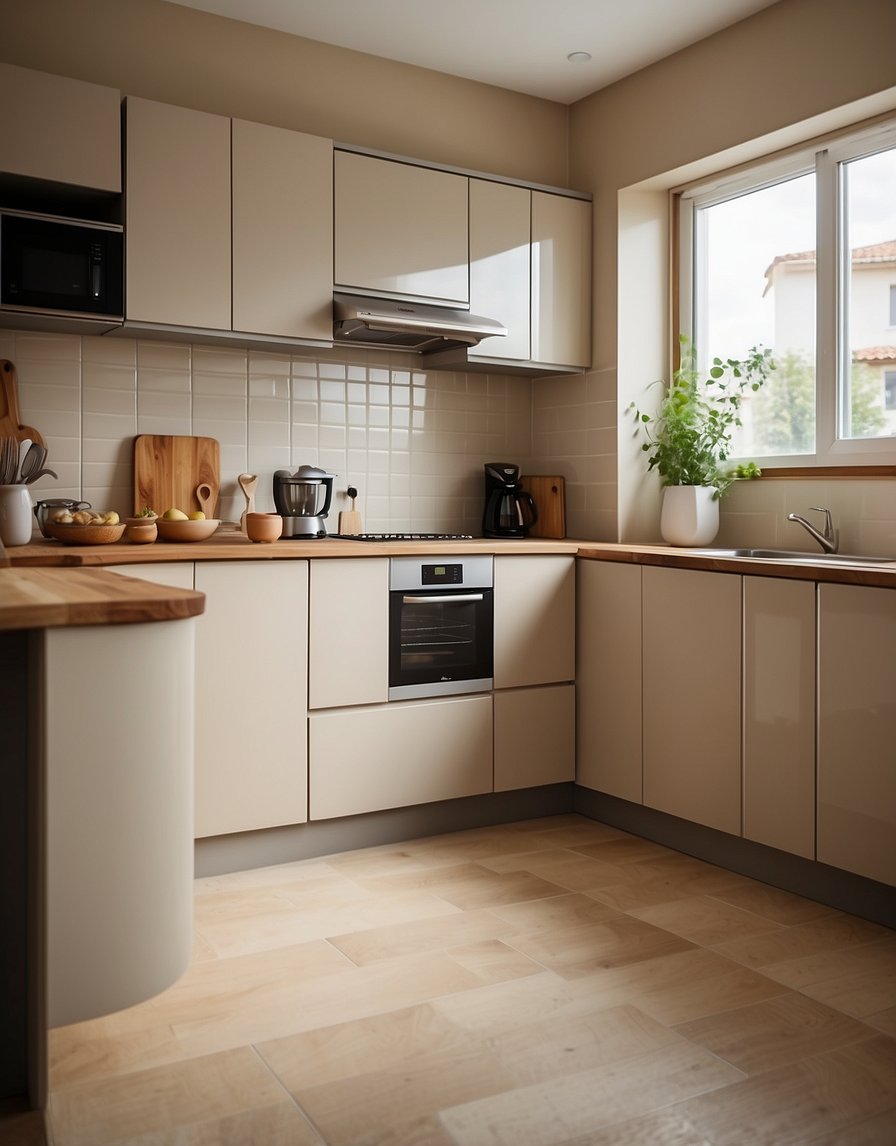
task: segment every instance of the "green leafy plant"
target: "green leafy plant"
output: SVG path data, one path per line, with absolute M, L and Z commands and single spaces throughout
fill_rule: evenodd
M 697 368 L 693 345 L 687 336 L 679 335 L 680 363 L 669 384 L 657 382 L 665 388 L 658 408 L 654 414 L 642 412 L 634 402 L 630 406 L 646 439 L 641 449 L 648 454 L 648 470 L 657 470 L 664 486 L 691 485 L 712 487 L 716 498 L 724 496 L 734 480 L 759 477 L 762 473 L 753 461 L 736 467 L 728 464 L 733 436 L 742 423 L 740 413 L 744 399 L 749 393 L 758 391 L 776 367 L 770 350 L 753 346 L 743 360 L 714 358 L 705 378 L 701 378 Z

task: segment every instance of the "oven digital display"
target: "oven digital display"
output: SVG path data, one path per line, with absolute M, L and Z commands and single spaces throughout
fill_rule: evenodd
M 431 565 L 427 564 L 421 565 L 421 582 L 423 586 L 436 585 L 463 585 L 463 567 L 461 563 L 451 564 Z

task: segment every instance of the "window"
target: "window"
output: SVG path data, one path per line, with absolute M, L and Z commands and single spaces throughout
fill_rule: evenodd
M 894 464 L 896 455 L 896 123 L 892 123 L 680 192 L 681 329 L 693 337 L 699 361 L 705 365 L 713 356 L 740 358 L 755 344 L 772 348 L 778 367 L 769 382 L 744 408 L 742 428 L 736 445 L 738 456 L 761 459 L 767 464 Z

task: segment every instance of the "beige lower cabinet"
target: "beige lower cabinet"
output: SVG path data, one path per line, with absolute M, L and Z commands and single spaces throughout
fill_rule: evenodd
M 492 699 L 489 694 L 440 700 L 408 701 L 373 707 L 311 713 L 309 720 L 309 802 L 312 821 L 486 793 L 492 791 Z
M 106 567 L 108 571 L 160 584 L 178 588 L 194 589 L 194 562 L 154 563 L 148 563 L 130 564 Z
M 816 672 L 816 588 L 813 582 L 747 576 L 743 580 L 744 606 L 743 788 L 743 837 L 809 859 L 815 859 L 815 694 Z
M 741 681 L 741 578 L 735 575 L 649 566 L 643 567 L 643 749 L 644 805 L 735 835 L 741 834 L 741 754 L 740 731 Z
M 575 780 L 575 685 L 565 684 L 533 688 L 507 690 L 494 693 L 494 791 L 507 791 Z
M 308 574 L 307 561 L 196 562 L 195 589 L 206 593 L 206 608 L 196 626 L 196 837 L 203 837 L 304 822 L 307 818 L 307 755 L 306 751 Z
M 892 885 L 896 885 L 896 593 L 888 589 L 828 584 L 818 586 L 819 616 L 817 860 Z
M 35 711 L 44 773 L 46 870 L 47 1024 L 53 1028 L 133 1006 L 170 986 L 187 968 L 192 948 L 194 646 L 197 618 L 159 623 L 73 626 L 34 634 L 39 660 L 41 711 Z
M 642 684 L 641 621 L 642 569 L 640 565 L 584 560 L 577 563 L 577 657 L 576 678 L 579 700 L 577 708 L 577 783 L 635 803 L 642 803 Z
M 310 576 L 309 707 L 315 709 L 380 703 L 388 700 L 388 650 L 389 558 L 343 558 L 336 560 L 312 560 Z
M 494 561 L 495 612 L 494 617 L 494 684 L 496 689 L 575 680 L 575 559 L 571 556 L 526 556 L 497 556 Z

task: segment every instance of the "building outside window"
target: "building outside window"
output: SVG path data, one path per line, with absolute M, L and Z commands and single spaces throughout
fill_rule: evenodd
M 699 360 L 706 365 L 712 357 L 742 357 L 755 344 L 772 348 L 779 367 L 774 376 L 746 407 L 737 453 L 776 464 L 895 464 L 896 456 L 896 124 L 891 123 L 682 191 L 679 200 L 681 267 L 680 307 L 682 329 L 694 338 Z

